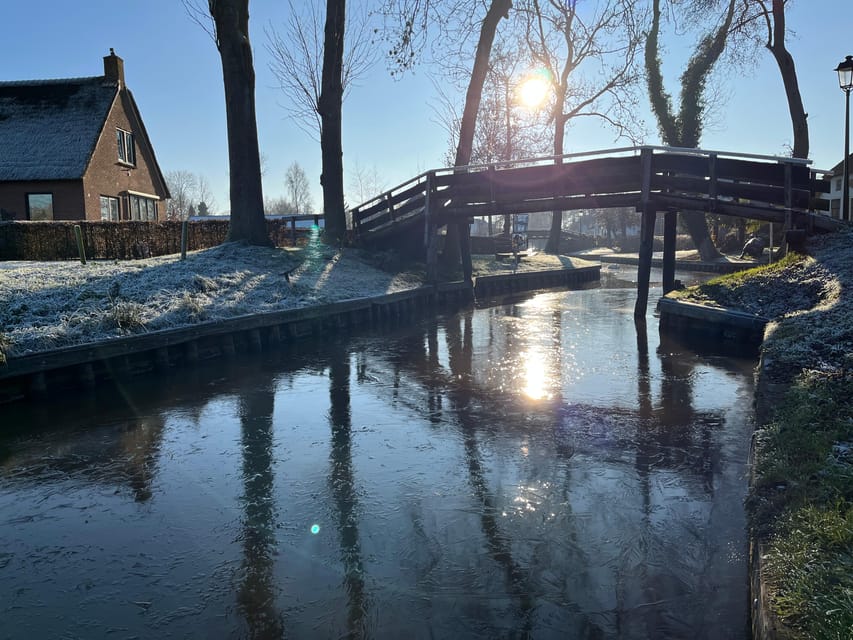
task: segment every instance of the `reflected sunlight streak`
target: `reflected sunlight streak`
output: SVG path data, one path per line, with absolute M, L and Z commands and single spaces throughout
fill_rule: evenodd
M 524 352 L 522 355 L 524 366 L 524 386 L 521 391 L 529 398 L 536 401 L 551 398 L 551 393 L 547 388 L 551 382 L 545 371 L 546 358 L 543 352 L 537 349 Z

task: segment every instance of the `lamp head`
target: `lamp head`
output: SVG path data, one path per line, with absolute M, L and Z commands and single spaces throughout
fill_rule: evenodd
M 838 74 L 840 88 L 845 92 L 849 92 L 853 87 L 853 56 L 848 55 L 843 62 L 840 63 L 835 70 Z

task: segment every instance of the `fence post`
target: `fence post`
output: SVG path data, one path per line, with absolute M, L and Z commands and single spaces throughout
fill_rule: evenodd
M 80 225 L 74 225 L 73 229 L 77 246 L 79 256 L 81 264 L 85 265 L 87 261 L 86 260 L 85 249 L 82 236 L 82 231 Z
M 186 258 L 188 239 L 188 221 L 184 219 L 181 226 L 181 260 L 185 260 Z

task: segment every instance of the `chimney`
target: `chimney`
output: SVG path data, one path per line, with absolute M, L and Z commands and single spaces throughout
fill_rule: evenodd
M 104 75 L 108 80 L 117 81 L 119 88 L 123 88 L 125 83 L 124 78 L 124 73 L 123 60 L 115 54 L 114 49 L 110 47 L 110 55 L 103 58 L 104 62 Z

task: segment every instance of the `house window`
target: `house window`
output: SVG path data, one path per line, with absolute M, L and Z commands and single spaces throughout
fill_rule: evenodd
M 117 129 L 117 138 L 118 158 L 120 162 L 135 166 L 136 162 L 134 138 L 133 134 L 121 129 Z
M 128 195 L 128 202 L 131 220 L 149 221 L 153 221 L 157 219 L 157 200 L 153 198 L 134 194 Z
M 53 198 L 52 193 L 33 193 L 27 195 L 27 214 L 29 220 L 54 220 L 53 207 Z
M 119 221 L 120 218 L 119 213 L 119 201 L 117 197 L 104 196 L 100 196 L 101 219 L 109 221 Z

